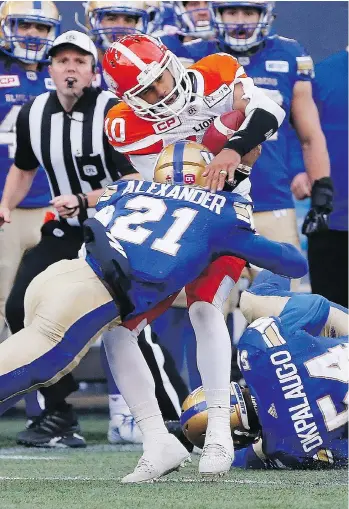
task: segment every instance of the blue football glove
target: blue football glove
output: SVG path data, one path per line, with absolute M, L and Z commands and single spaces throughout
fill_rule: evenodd
M 311 208 L 305 218 L 302 228 L 302 233 L 308 236 L 318 232 L 324 231 L 328 229 L 328 215 L 333 209 L 333 185 L 330 177 L 324 177 L 315 181 L 312 188 L 311 197 Z

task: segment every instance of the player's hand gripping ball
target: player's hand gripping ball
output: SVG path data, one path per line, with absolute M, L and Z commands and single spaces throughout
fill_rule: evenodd
M 224 147 L 226 143 L 240 127 L 245 119 L 245 117 L 239 110 L 233 110 L 233 111 L 225 113 L 219 117 L 216 117 L 215 119 L 207 129 L 202 140 L 202 144 L 210 150 L 216 156 Z

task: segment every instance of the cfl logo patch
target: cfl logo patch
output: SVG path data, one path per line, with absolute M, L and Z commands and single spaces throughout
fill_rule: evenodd
M 193 174 L 185 174 L 183 180 L 185 184 L 190 185 L 194 184 L 195 182 L 195 175 Z

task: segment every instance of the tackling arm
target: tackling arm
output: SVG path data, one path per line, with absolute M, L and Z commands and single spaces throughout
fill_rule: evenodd
M 267 269 L 277 274 L 293 278 L 301 278 L 308 272 L 308 265 L 306 260 L 296 248 L 290 244 L 271 241 L 262 236 L 255 234 L 250 230 L 243 230 L 242 228 L 238 234 L 233 233 L 234 242 L 234 246 L 230 248 L 231 254 L 243 259 L 259 267 Z

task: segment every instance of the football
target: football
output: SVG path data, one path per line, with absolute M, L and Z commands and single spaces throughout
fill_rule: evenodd
M 237 131 L 245 119 L 245 117 L 238 109 L 230 112 L 225 113 L 219 117 L 216 117 L 207 129 L 202 140 L 202 144 L 210 150 L 215 155 L 219 153 L 223 149 L 227 139 L 231 138 L 235 131 Z

